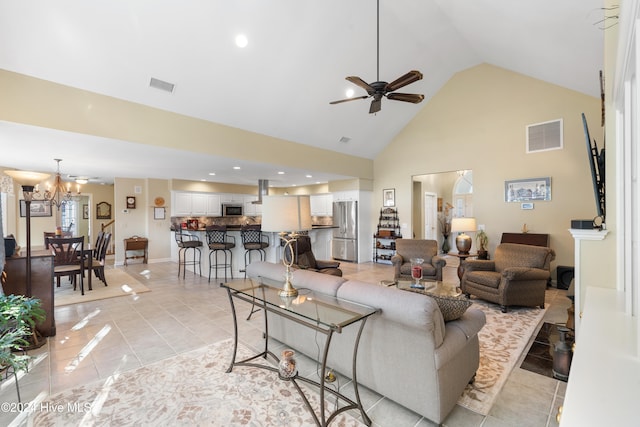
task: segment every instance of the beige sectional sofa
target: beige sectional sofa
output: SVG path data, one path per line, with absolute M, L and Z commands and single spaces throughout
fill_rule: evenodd
M 291 281 L 297 289 L 308 289 L 381 309 L 380 313 L 371 317 L 365 326 L 358 351 L 357 372 L 358 383 L 437 423 L 441 423 L 454 407 L 457 401 L 479 366 L 479 348 L 478 333 L 485 323 L 485 317 L 482 311 L 471 308 L 459 319 L 445 323 L 435 300 L 425 295 L 374 284 L 303 270 L 295 270 Z M 325 336 L 311 329 L 276 316 L 269 316 L 269 335 L 315 360 L 319 360 Z M 328 366 L 348 376 L 351 374 L 353 345 L 358 327 L 345 327 L 341 334 L 333 334 L 328 361 Z M 283 279 L 285 271 L 284 265 L 257 261 L 247 266 L 247 276 L 255 280 L 263 277 L 274 280 Z

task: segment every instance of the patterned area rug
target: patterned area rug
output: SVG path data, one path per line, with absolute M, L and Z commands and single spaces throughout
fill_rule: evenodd
M 54 306 L 60 306 L 86 302 L 121 296 L 133 295 L 150 291 L 150 289 L 122 270 L 117 268 L 105 268 L 105 277 L 109 286 L 105 286 L 102 281 L 93 276 L 92 281 L 92 290 L 88 291 L 88 286 L 86 277 L 84 281 L 85 291 L 85 295 L 81 295 L 78 284 L 78 289 L 74 291 L 73 286 L 66 278 L 61 278 L 61 286 L 55 288 L 54 297 Z
M 508 313 L 501 313 L 499 306 L 476 300 L 472 306 L 483 311 L 486 316 L 486 324 L 479 333 L 480 347 L 480 365 L 473 384 L 468 385 L 458 402 L 462 406 L 479 414 L 487 415 L 500 391 L 531 338 L 536 332 L 546 311 L 538 308 L 509 308 Z
M 232 373 L 226 373 L 232 350 L 232 340 L 227 340 L 133 370 L 113 375 L 105 381 L 70 389 L 47 398 L 37 408 L 53 408 L 57 410 L 45 411 L 40 410 L 31 414 L 33 425 L 40 426 L 212 426 L 315 426 L 315 422 L 291 382 L 279 380 L 274 372 L 253 367 L 236 367 Z M 360 422 L 348 413 L 342 413 L 332 422 L 331 426 L 363 426 Z M 319 408 L 318 393 L 310 393 L 308 397 L 312 407 Z M 248 357 L 250 353 L 246 347 L 239 346 L 239 359 Z

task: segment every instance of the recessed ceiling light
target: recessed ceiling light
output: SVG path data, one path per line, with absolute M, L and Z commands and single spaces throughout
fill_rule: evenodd
M 207 175 L 214 176 L 217 174 L 214 172 L 212 172 Z
M 308 174 L 307 173 L 306 178 L 312 178 L 312 175 Z
M 234 166 L 233 169 L 235 170 L 239 170 L 242 168 L 238 166 Z
M 283 171 L 278 171 L 279 176 L 280 175 L 284 175 L 286 173 Z
M 248 40 L 245 34 L 240 34 L 236 36 L 235 41 L 235 42 L 238 47 L 243 48 L 247 46 L 248 44 Z

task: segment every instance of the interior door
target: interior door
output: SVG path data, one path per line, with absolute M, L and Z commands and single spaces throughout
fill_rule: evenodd
M 423 239 L 438 240 L 438 233 L 437 228 L 438 224 L 437 217 L 437 193 L 425 192 L 424 197 L 424 233 Z

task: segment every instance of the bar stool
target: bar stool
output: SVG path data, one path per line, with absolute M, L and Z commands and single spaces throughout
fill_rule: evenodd
M 251 251 L 257 251 L 260 257 L 260 261 L 264 261 L 266 258 L 266 254 L 265 250 L 269 245 L 268 236 L 262 234 L 260 225 L 246 225 L 241 227 L 241 235 L 245 252 L 245 266 L 244 273 L 246 279 L 246 267 L 251 261 Z M 246 320 L 250 320 L 251 316 L 260 309 L 258 305 L 256 305 L 254 299 L 254 303 L 250 312 Z
M 196 274 L 196 267 L 200 270 L 201 251 L 202 243 L 197 236 L 182 233 L 182 229 L 177 229 L 174 235 L 178 248 L 178 259 L 179 267 L 178 276 L 179 278 L 181 266 L 183 270 L 183 277 L 184 279 L 187 265 L 194 265 L 194 274 Z M 191 261 L 187 261 L 188 250 L 193 250 L 193 256 Z M 196 252 L 197 254 L 197 261 L 196 258 Z
M 251 261 L 251 255 L 252 251 L 257 251 L 260 257 L 260 261 L 264 261 L 266 258 L 266 254 L 265 250 L 269 245 L 268 236 L 262 234 L 260 225 L 246 225 L 241 227 L 241 233 L 243 244 L 245 251 L 245 269 L 244 271 L 246 279 L 246 267 Z
M 224 269 L 225 277 L 225 281 L 227 281 L 227 268 L 229 268 L 231 275 L 231 279 L 233 279 L 233 254 L 231 249 L 235 248 L 236 245 L 234 236 L 227 236 L 227 227 L 224 225 L 213 225 L 206 227 L 206 234 L 210 251 L 209 256 L 209 283 L 211 276 L 211 270 L 215 268 L 215 280 L 218 276 L 218 269 Z M 222 251 L 224 255 L 224 264 L 218 264 L 218 252 Z M 212 255 L 215 259 L 215 266 L 212 262 Z

